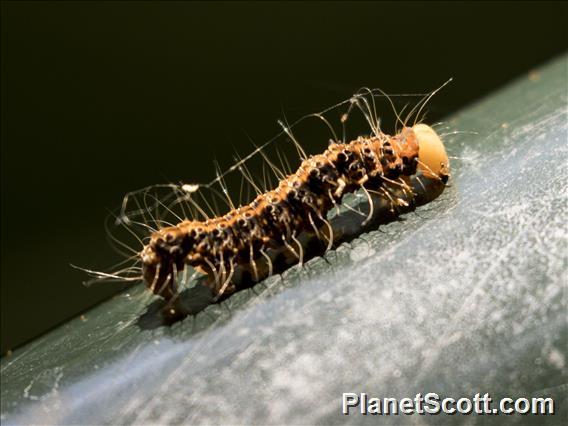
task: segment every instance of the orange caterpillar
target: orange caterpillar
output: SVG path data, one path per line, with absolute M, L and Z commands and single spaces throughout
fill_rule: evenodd
M 449 162 L 442 142 L 434 130 L 427 125 L 420 124 L 406 128 L 394 136 L 382 135 L 366 138 L 361 137 L 349 143 L 332 143 L 324 153 L 304 159 L 297 171 L 281 180 L 277 188 L 258 196 L 248 205 L 234 209 L 222 216 L 203 221 L 185 220 L 178 224 L 160 229 L 152 234 L 150 241 L 141 252 L 144 282 L 149 289 L 169 302 L 168 314 L 172 316 L 184 316 L 183 307 L 175 302 L 178 293 L 176 277 L 188 264 L 206 277 L 205 283 L 212 291 L 215 301 L 261 280 L 294 264 L 303 262 L 306 256 L 307 242 L 316 240 L 325 243 L 325 249 L 330 249 L 334 242 L 333 228 L 326 219 L 328 212 L 342 201 L 343 195 L 362 189 L 369 197 L 369 202 L 373 205 L 372 193 L 383 199 L 390 207 L 391 212 L 401 208 L 408 210 L 418 205 L 416 196 L 422 189 L 414 186 L 421 185 L 432 199 L 440 193 L 449 177 Z M 373 208 L 363 225 L 372 218 Z
M 201 277 L 191 296 L 197 300 L 207 293 L 198 310 L 223 299 L 241 289 L 248 288 L 268 277 L 325 252 L 368 227 L 390 220 L 436 198 L 444 189 L 449 178 L 449 160 L 440 137 L 432 128 L 424 124 L 407 125 L 397 116 L 403 127 L 393 137 L 380 131 L 373 96 L 370 102 L 359 94 L 315 116 L 322 119 L 332 131 L 334 138 L 322 154 L 307 156 L 287 127 L 284 131 L 296 145 L 302 160 L 295 172 L 284 173 L 273 165 L 261 151 L 270 141 L 236 164 L 205 187 L 211 189 L 214 183 L 221 186 L 229 211 L 220 217 L 200 191 L 201 185 L 162 185 L 143 189 L 143 205 L 134 197 L 138 210 L 127 212 L 128 198 L 142 191 L 137 191 L 126 196 L 118 223 L 135 235 L 129 226 L 142 226 L 152 232 L 146 241 L 139 239 L 143 247 L 140 252 L 115 239 L 121 246 L 130 249 L 141 267 L 131 266 L 113 274 L 88 271 L 98 279 L 142 280 L 151 292 L 162 297 L 167 303 L 163 312 L 167 321 L 180 319 L 196 311 L 182 301 L 179 274 L 193 268 Z M 332 110 L 348 102 L 350 107 L 341 119 L 344 127 L 353 106 L 357 106 L 372 129 L 372 135 L 347 142 L 345 136 L 340 144 L 332 127 L 322 114 Z M 338 225 L 339 221 L 330 219 L 330 211 L 339 209 L 346 193 L 364 193 L 369 207 L 361 226 L 354 229 Z M 148 190 L 166 186 L 176 197 L 173 206 L 187 201 L 191 211 L 178 216 L 166 205 L 167 199 L 154 196 L 155 207 L 164 207 L 180 221 L 176 224 L 156 219 L 147 203 Z M 235 207 L 222 180 L 224 175 L 238 169 L 257 190 L 257 197 L 247 205 Z M 264 192 L 255 185 L 250 175 L 240 167 L 259 151 L 280 180 L 274 189 Z M 198 194 L 215 215 L 211 217 L 191 196 Z M 418 108 L 417 117 L 428 100 L 445 84 L 417 104 L 408 117 Z M 146 214 L 150 215 L 156 227 L 149 227 Z M 142 217 L 142 222 L 135 222 L 136 217 Z M 198 214 L 203 220 L 196 220 Z

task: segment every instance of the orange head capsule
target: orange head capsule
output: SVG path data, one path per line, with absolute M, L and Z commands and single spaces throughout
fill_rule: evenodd
M 418 124 L 412 127 L 417 139 L 419 147 L 418 158 L 419 159 L 418 168 L 425 177 L 433 179 L 439 178 L 445 183 L 449 176 L 449 172 L 450 168 L 449 161 L 444 145 L 437 133 L 429 126 L 424 124 Z

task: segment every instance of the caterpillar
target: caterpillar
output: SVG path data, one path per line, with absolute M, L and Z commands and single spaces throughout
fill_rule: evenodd
M 164 185 L 176 194 L 174 204 L 186 203 L 183 215 L 176 215 L 179 223 L 164 223 L 154 218 L 155 227 L 142 224 L 150 231 L 141 250 L 134 253 L 142 267 L 126 268 L 142 272 L 130 280 L 142 280 L 149 291 L 165 300 L 164 317 L 168 322 L 177 321 L 194 312 L 183 303 L 180 297 L 179 275 L 191 269 L 199 276 L 198 290 L 206 293 L 204 306 L 222 301 L 237 291 L 250 287 L 270 276 L 328 251 L 353 234 L 381 222 L 390 220 L 438 197 L 446 187 L 450 174 L 450 164 L 441 138 L 432 127 L 422 123 L 406 124 L 412 112 L 404 122 L 397 116 L 403 127 L 393 135 L 382 133 L 372 97 L 371 102 L 359 93 L 350 98 L 348 111 L 341 116 L 341 122 L 346 123 L 353 106 L 358 106 L 373 132 L 367 136 L 359 136 L 351 140 L 338 139 L 332 127 L 322 113 L 311 114 L 325 121 L 334 136 L 323 153 L 307 156 L 289 127 L 281 123 L 285 133 L 297 149 L 300 165 L 287 173 L 277 167 L 262 153 L 262 146 L 252 154 L 260 153 L 279 181 L 271 190 L 261 190 L 254 182 L 249 171 L 243 170 L 243 165 L 251 156 L 240 160 L 224 174 L 219 172 L 214 182 L 220 186 L 228 209 L 221 215 L 211 214 L 216 209 L 203 207 L 195 200 L 202 188 L 213 186 L 192 184 Z M 357 231 L 342 227 L 330 218 L 332 210 L 338 212 L 340 206 L 350 207 L 343 201 L 347 194 L 362 193 L 368 205 L 366 212 Z M 247 204 L 237 204 L 233 202 L 224 183 L 225 174 L 238 169 L 256 190 L 257 196 Z M 124 197 L 119 222 L 124 225 L 136 223 L 126 209 L 135 192 Z M 417 117 L 426 102 L 446 84 L 425 96 L 413 110 Z M 148 190 L 144 194 L 144 207 L 137 200 L 138 212 L 149 213 L 152 209 L 147 203 Z M 162 206 L 171 211 L 167 200 L 154 196 L 154 207 Z M 99 278 L 119 277 L 114 274 L 93 273 Z M 201 194 L 201 203 L 211 207 L 208 199 Z M 366 89 L 365 94 L 377 93 Z

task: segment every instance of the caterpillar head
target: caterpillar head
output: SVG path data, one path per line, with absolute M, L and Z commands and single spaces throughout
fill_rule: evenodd
M 418 158 L 419 159 L 418 168 L 425 177 L 432 179 L 440 179 L 445 184 L 449 177 L 449 160 L 443 142 L 436 132 L 430 126 L 423 124 L 418 124 L 412 127 L 417 139 L 419 147 Z

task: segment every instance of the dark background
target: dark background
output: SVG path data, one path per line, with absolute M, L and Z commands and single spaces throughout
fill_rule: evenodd
M 95 304 L 122 288 L 114 283 L 85 288 L 81 283 L 85 275 L 69 267 L 70 262 L 99 269 L 121 260 L 109 247 L 102 224 L 109 210 L 117 206 L 125 192 L 154 183 L 174 181 L 207 181 L 213 176 L 212 160 L 230 165 L 233 145 L 246 152 L 251 148 L 243 129 L 260 143 L 279 131 L 275 121 L 285 112 L 291 119 L 322 109 L 351 95 L 361 86 L 379 87 L 390 93 L 430 91 L 452 76 L 456 80 L 429 106 L 429 120 L 439 119 L 559 54 L 567 49 L 567 9 L 564 3 L 465 3 L 455 2 L 297 3 L 97 2 L 6 2 L 2 2 L 1 79 L 1 233 L 1 352 L 11 349 Z

